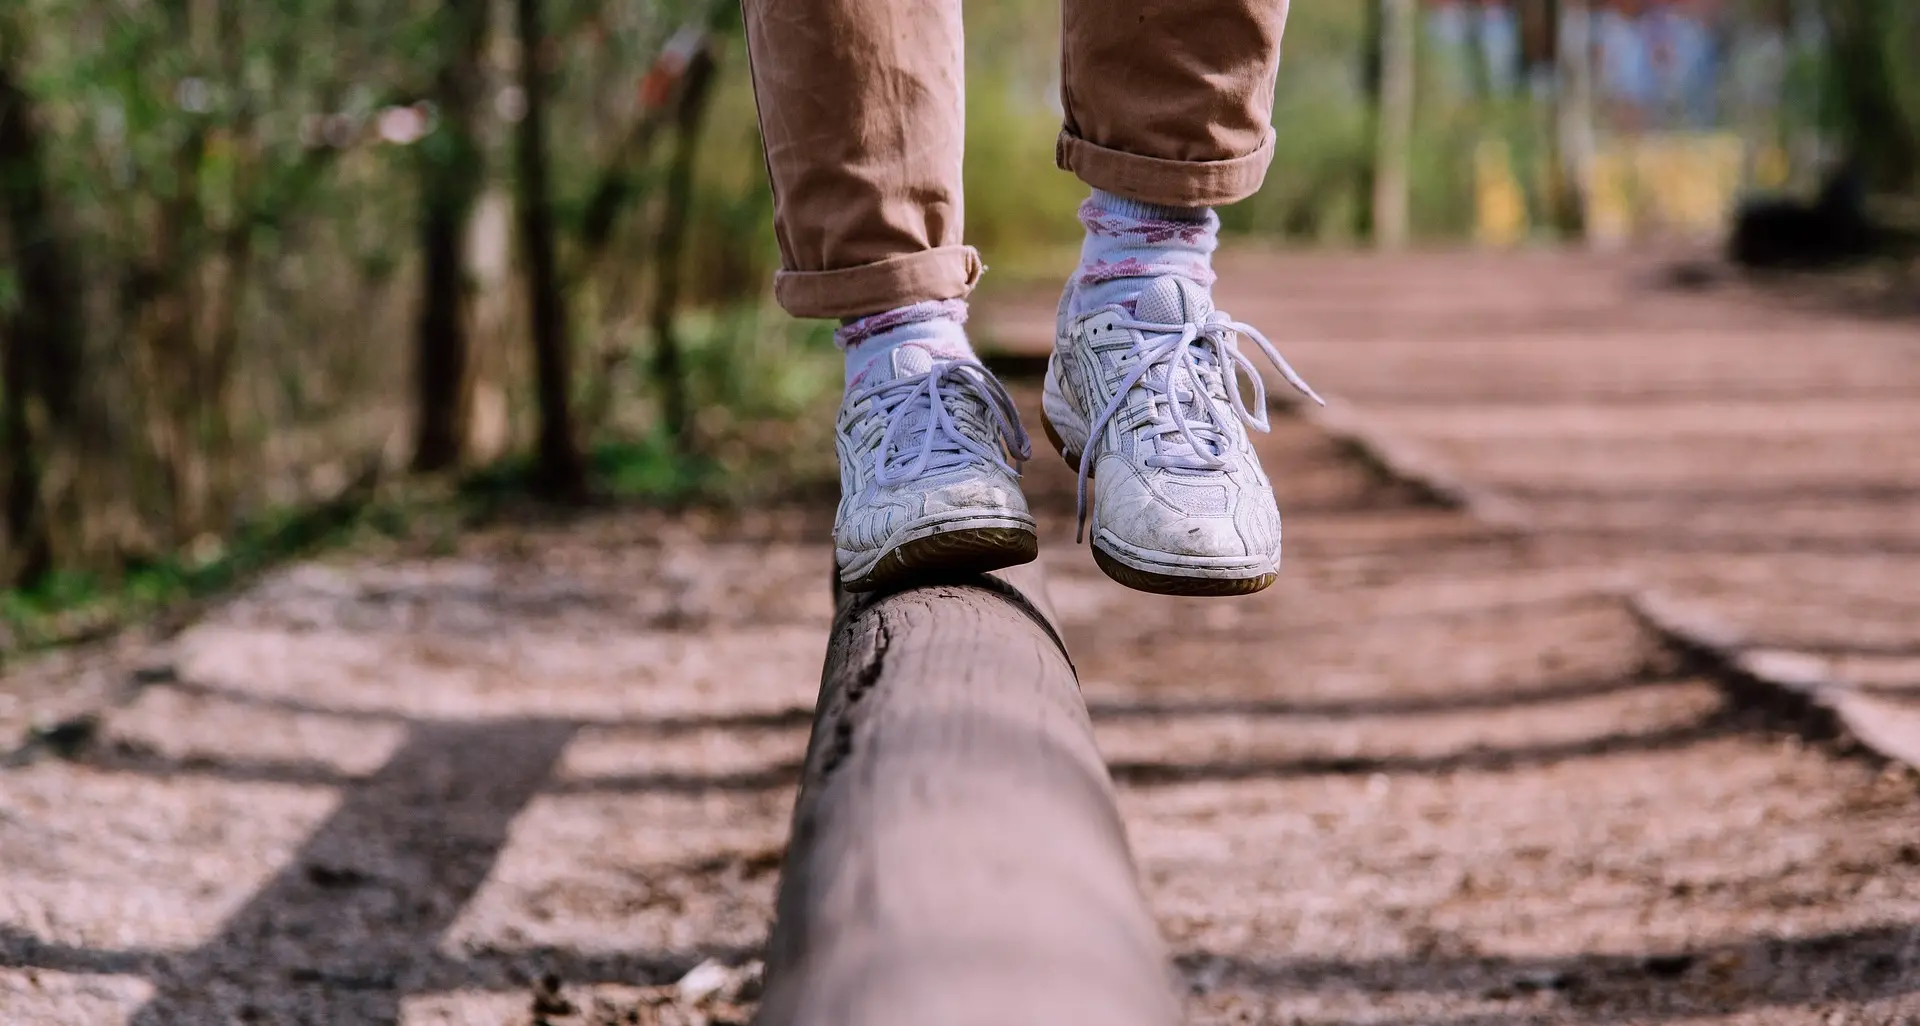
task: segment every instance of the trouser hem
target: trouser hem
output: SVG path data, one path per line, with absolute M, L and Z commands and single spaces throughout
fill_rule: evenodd
M 853 267 L 814 271 L 782 270 L 775 275 L 775 299 L 791 316 L 806 318 L 846 318 L 864 316 L 920 302 L 964 298 L 974 289 L 984 269 L 978 253 L 972 246 L 954 245 L 908 253 Z
M 1055 149 L 1058 167 L 1072 172 L 1092 187 L 1147 203 L 1185 207 L 1220 206 L 1244 200 L 1259 190 L 1273 156 L 1276 135 L 1270 128 L 1259 146 L 1250 153 L 1226 159 L 1207 161 L 1183 161 L 1141 155 L 1096 145 L 1063 129 Z

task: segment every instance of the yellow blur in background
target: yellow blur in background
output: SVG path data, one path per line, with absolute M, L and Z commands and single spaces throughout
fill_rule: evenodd
M 1778 144 L 1751 148 L 1733 132 L 1673 133 L 1613 137 L 1598 144 L 1589 168 L 1584 220 L 1589 244 L 1612 248 L 1647 239 L 1713 240 L 1724 236 L 1739 197 L 1744 191 L 1780 189 L 1788 184 L 1791 162 Z M 1506 140 L 1491 137 L 1478 145 L 1474 154 L 1475 240 L 1486 248 L 1510 248 L 1526 241 L 1534 229 L 1526 194 Z

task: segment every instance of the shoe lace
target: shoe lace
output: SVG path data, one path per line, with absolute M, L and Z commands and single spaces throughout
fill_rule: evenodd
M 1017 407 L 1003 385 L 976 361 L 952 361 L 939 364 L 926 373 L 892 379 L 856 391 L 847 398 L 851 404 L 871 399 L 885 426 L 880 430 L 875 455 L 875 483 L 889 488 L 931 475 L 988 462 L 1012 474 L 1019 473 L 1013 462 L 1031 458 L 1031 442 L 1019 422 Z
M 1150 467 L 1198 471 L 1223 469 L 1232 437 L 1224 430 L 1229 414 L 1222 401 L 1230 402 L 1231 414 L 1258 431 L 1269 431 L 1265 383 L 1253 361 L 1237 346 L 1236 338 L 1250 338 L 1290 385 L 1317 404 L 1325 401 L 1301 378 L 1275 346 L 1258 330 L 1217 310 L 1198 322 L 1164 323 L 1123 317 L 1114 326 L 1141 332 L 1141 339 L 1122 359 L 1120 365 L 1129 368 L 1113 397 L 1093 420 L 1078 471 L 1078 521 L 1076 541 L 1084 540 L 1088 511 L 1088 491 L 1096 441 L 1124 406 L 1135 387 L 1148 391 L 1146 408 L 1138 426 L 1153 440 L 1156 451 L 1145 460 Z M 1243 371 L 1251 383 L 1253 401 L 1250 407 L 1238 382 Z

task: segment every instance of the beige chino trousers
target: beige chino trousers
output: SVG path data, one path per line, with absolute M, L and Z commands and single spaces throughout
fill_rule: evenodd
M 743 0 L 756 99 L 775 201 L 776 232 L 784 266 L 774 281 L 777 301 L 794 316 L 846 319 L 926 300 L 963 298 L 983 270 L 977 252 L 963 242 L 964 57 L 961 0 Z M 1270 111 L 1288 0 L 1063 0 L 1062 92 L 1065 116 L 1055 161 L 1093 187 L 1145 202 L 1183 206 L 1223 205 L 1257 191 L 1273 153 Z

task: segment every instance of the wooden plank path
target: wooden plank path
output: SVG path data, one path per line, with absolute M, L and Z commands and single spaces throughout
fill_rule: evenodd
M 1724 269 L 1677 277 L 1675 257 L 1655 255 L 1425 253 L 1390 257 L 1237 251 L 1223 257 L 1219 299 L 1234 315 L 1264 328 L 1335 404 L 1305 412 L 1383 465 L 1494 524 L 1524 531 L 1579 558 L 1609 557 L 1620 566 L 1635 609 L 1651 626 L 1796 700 L 1892 757 L 1920 766 L 1920 298 L 1893 305 L 1788 278 L 1750 281 Z M 1015 352 L 1036 352 L 1051 335 L 1052 308 L 1036 293 L 986 308 L 977 319 L 988 337 Z
M 1711 296 L 1627 301 L 1583 262 L 1443 267 L 1393 308 L 1365 262 L 1228 265 L 1229 309 L 1268 328 L 1307 373 L 1365 417 L 1392 411 L 1394 445 L 1547 525 L 1548 499 L 1482 469 L 1558 465 L 1561 509 L 1596 494 L 1610 529 L 1495 523 L 1383 475 L 1314 423 L 1284 416 L 1261 444 L 1288 511 L 1288 564 L 1276 588 L 1251 600 L 1164 600 L 1112 586 L 1072 542 L 1072 474 L 1045 453 L 1029 472 L 1053 614 L 1107 769 L 1138 882 L 1172 971 L 1133 981 L 1144 995 L 1171 979 L 1188 1022 L 1321 1024 L 1904 1023 L 1920 1018 L 1920 790 L 1912 776 L 1807 737 L 1808 720 L 1760 704 L 1708 654 L 1677 649 L 1634 602 L 1651 578 L 1679 605 L 1758 630 L 1772 621 L 1705 601 L 1735 593 L 1768 610 L 1770 548 L 1727 554 L 1739 503 L 1697 503 L 1681 546 L 1633 532 L 1603 467 L 1620 466 L 1645 504 L 1658 464 L 1605 449 L 1608 425 L 1577 435 L 1543 399 L 1527 435 L 1573 440 L 1560 460 L 1495 453 L 1499 424 L 1420 428 L 1421 417 L 1492 403 L 1501 381 L 1618 396 L 1736 384 L 1753 398 L 1811 388 L 1897 395 L 1893 356 L 1869 374 L 1833 359 L 1796 373 L 1754 360 L 1732 378 L 1673 343 L 1683 322 L 1714 333 L 1748 304 Z M 719 1024 L 781 1014 L 784 962 L 760 979 L 784 869 L 807 903 L 802 855 L 871 843 L 851 818 L 788 847 L 796 797 L 832 752 L 806 750 L 837 608 L 824 585 L 829 509 L 808 506 L 752 513 L 630 513 L 485 531 L 448 553 L 371 552 L 287 569 L 212 613 L 166 648 L 14 668 L 6 686 L 30 697 L 35 674 L 139 675 L 86 742 L 14 758 L 0 776 L 0 1022 L 21 1023 Z M 1111 1024 L 1102 1006 L 1028 1002 L 1064 942 L 1037 920 L 990 973 L 1010 984 L 950 1022 Z M 1637 343 L 1637 368 L 1664 349 L 1678 378 L 1640 384 L 1611 359 L 1560 370 L 1535 349 L 1652 323 L 1669 344 Z M 891 952 L 965 933 L 970 910 L 880 906 Z M 987 846 L 1017 874 L 1051 866 L 1050 830 L 1016 811 Z M 895 712 L 945 703 L 900 683 L 861 720 L 827 708 L 819 723 L 851 722 L 852 753 Z M 1820 603 L 1872 589 L 1823 569 L 1779 639 L 1810 644 Z M 1872 591 L 1884 603 L 1850 617 L 1893 651 L 1902 592 Z M 1824 412 L 1826 430 L 1876 453 L 1855 411 Z M 1352 325 L 1451 323 L 1422 342 Z M 1884 512 L 1855 538 L 1902 538 L 1899 514 Z M 1865 469 L 1857 493 L 1890 496 L 1893 471 Z M 1811 318 L 1835 337 L 1904 329 Z M 1489 342 L 1499 324 L 1525 324 L 1534 344 Z M 968 809 L 952 798 L 902 805 L 916 816 Z M 1527 305 L 1479 280 L 1529 281 Z M 1794 487 L 1832 471 L 1791 458 Z M 1862 567 L 1833 545 L 1802 558 Z M 1693 561 L 1687 576 L 1648 578 L 1676 557 Z M 1032 653 L 1054 644 L 1024 613 Z
M 1470 487 L 1472 503 L 1575 554 L 1605 553 L 1630 569 L 1636 607 L 1651 623 L 1778 687 L 1836 711 L 1846 728 L 1888 754 L 1920 766 L 1920 310 L 1814 295 L 1794 280 L 1744 281 L 1724 274 L 1705 288 L 1676 288 L 1658 258 L 1561 254 L 1527 258 L 1434 254 L 1373 268 L 1364 260 L 1259 257 L 1229 267 L 1232 308 L 1283 333 L 1291 351 L 1352 409 L 1355 429 Z

